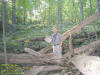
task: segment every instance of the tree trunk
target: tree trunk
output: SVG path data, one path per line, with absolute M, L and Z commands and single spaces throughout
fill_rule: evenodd
M 62 0 L 58 0 L 58 24 L 60 30 L 62 27 Z
M 100 0 L 97 0 L 98 12 L 100 12 Z
M 91 0 L 90 1 L 90 15 L 94 14 L 93 13 L 92 2 Z M 92 25 L 95 33 L 96 39 L 98 38 L 95 25 Z
M 75 0 L 73 0 L 73 6 L 75 6 Z
M 79 4 L 80 12 L 80 22 L 82 22 L 84 18 L 83 9 L 83 4 L 82 0 L 79 0 Z M 87 35 L 85 33 L 87 32 L 83 29 L 85 28 L 81 28 L 81 32 L 85 35 Z
M 94 14 L 93 13 L 92 2 L 93 1 L 89 0 L 90 4 L 90 15 Z
M 83 7 L 82 0 L 79 0 L 79 4 L 80 12 L 80 22 L 83 21 L 84 17 L 83 12 Z
M 14 32 L 16 29 L 16 0 L 12 0 L 12 23 L 14 28 Z
M 98 12 L 100 12 L 100 0 L 97 0 L 97 2 Z M 99 19 L 100 21 L 100 18 Z M 99 24 L 100 26 L 100 23 Z
M 26 23 L 26 10 L 24 10 L 24 26 Z
M 7 56 L 6 43 L 6 26 L 5 28 L 6 22 L 6 2 L 3 0 L 2 1 L 2 20 L 3 32 L 3 38 L 2 36 L 3 40 L 3 44 L 4 52 L 4 56 L 5 64 L 7 64 Z

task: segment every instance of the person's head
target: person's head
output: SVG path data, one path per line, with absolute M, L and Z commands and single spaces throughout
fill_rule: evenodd
M 54 28 L 53 26 L 53 32 L 56 34 L 58 30 L 56 25 Z

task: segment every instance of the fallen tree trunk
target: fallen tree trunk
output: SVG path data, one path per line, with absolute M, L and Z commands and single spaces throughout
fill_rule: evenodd
M 80 38 L 86 38 L 84 37 L 88 35 L 75 34 L 77 35 L 75 35 L 71 36 L 75 39 Z M 89 36 L 95 37 L 95 32 L 91 32 L 89 33 L 87 32 Z M 100 33 L 100 31 L 96 31 L 97 35 L 99 35 Z
M 51 45 L 47 47 L 40 50 L 39 52 L 42 54 L 44 54 L 48 53 L 48 51 L 52 50 L 52 46 Z
M 38 38 L 33 38 L 27 40 L 31 41 L 44 41 L 44 38 L 46 37 L 36 37 Z M 18 39 L 20 40 L 14 40 L 18 42 L 23 42 L 27 39 Z
M 59 57 L 55 56 L 52 52 L 51 54 L 45 54 L 42 56 L 35 55 L 23 54 L 7 54 L 8 58 L 8 63 L 24 64 L 41 65 L 48 65 L 53 64 L 51 65 L 60 64 L 57 62 L 58 58 Z M 87 55 L 91 54 L 92 53 L 97 49 L 100 47 L 100 41 L 97 41 L 93 42 L 87 45 L 85 45 L 81 47 L 74 49 L 74 53 L 77 54 L 83 54 L 83 53 Z M 4 53 L 0 53 L 0 63 L 4 63 Z M 69 57 L 69 52 L 63 55 L 63 60 L 66 60 L 67 57 Z
M 95 20 L 100 18 L 100 13 L 96 13 L 96 14 L 89 17 L 83 21 L 79 24 L 75 26 L 70 30 L 64 33 L 63 32 L 62 38 L 63 36 L 63 41 L 67 38 L 69 37 L 70 33 L 73 34 L 74 34 L 80 31 L 81 29 L 82 28 L 86 25 L 94 21 Z
M 54 65 L 50 65 L 52 66 L 35 66 L 31 69 L 26 71 L 24 75 L 37 75 L 41 73 L 42 72 L 52 72 L 59 71 L 65 68 L 60 66 Z
M 94 51 L 100 48 L 100 39 L 99 41 L 95 41 L 87 45 L 81 46 L 83 47 L 75 48 L 74 51 L 74 55 L 81 55 L 79 54 L 91 55 L 93 52 L 94 54 Z M 63 55 L 64 58 L 69 57 L 69 53 L 70 54 L 68 51 L 67 53 Z
M 57 64 L 56 59 L 52 58 L 54 56 L 50 55 L 52 56 L 48 55 L 46 55 L 42 57 L 35 56 L 27 54 L 7 54 L 8 60 L 9 65 L 10 63 L 15 64 L 26 64 L 39 65 L 45 65 L 54 64 L 52 65 Z M 4 63 L 4 53 L 0 53 L 0 63 Z M 51 58 L 50 59 L 50 57 L 51 57 Z
M 74 26 L 71 30 L 67 31 L 66 32 L 62 34 L 62 41 L 66 40 L 70 35 L 71 33 L 73 35 L 81 30 L 81 28 L 82 28 L 86 25 L 94 21 L 95 20 L 100 18 L 100 13 L 97 13 L 93 15 L 84 20 L 79 24 Z M 46 53 L 47 51 L 52 49 L 52 46 L 48 47 L 47 47 L 41 50 L 40 52 L 42 53 Z
M 36 51 L 29 48 L 24 48 L 25 52 L 29 52 L 27 53 L 35 56 L 42 56 L 41 53 L 37 52 Z

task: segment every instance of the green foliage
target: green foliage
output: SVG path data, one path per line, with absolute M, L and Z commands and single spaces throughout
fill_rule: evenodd
M 50 44 L 43 41 L 39 42 L 30 41 L 30 39 L 40 37 L 44 37 L 52 34 L 52 28 L 54 25 L 58 25 L 58 6 L 59 2 L 60 2 L 62 10 L 61 9 L 62 17 L 62 23 L 63 27 L 60 31 L 60 28 L 59 31 L 61 34 L 70 29 L 80 22 L 80 15 L 79 4 L 79 0 L 75 0 L 75 3 L 74 0 L 16 0 L 16 17 L 17 23 L 16 25 L 17 29 L 15 33 L 13 30 L 12 19 L 12 0 L 8 0 L 7 4 L 6 2 L 7 11 L 6 16 L 8 24 L 6 26 L 7 31 L 6 35 L 7 45 L 8 52 L 16 52 L 21 53 L 19 52 L 24 52 L 24 47 L 28 47 L 37 50 L 41 49 L 45 47 Z M 88 0 L 82 0 L 83 7 L 84 19 L 90 16 L 90 1 Z M 100 23 L 98 20 L 92 23 L 87 26 L 84 27 L 85 30 L 89 32 L 94 32 L 93 26 L 91 25 L 94 25 L 98 31 L 100 30 L 99 27 L 100 27 L 99 24 Z M 92 8 L 92 14 L 95 14 L 97 11 L 97 4 L 95 0 L 91 0 Z M 0 50 L 3 51 L 3 48 L 2 37 L 0 37 Z M 25 39 L 24 42 L 16 42 L 16 40 L 22 40 L 20 39 Z M 1 22 L 1 17 L 2 17 L 1 13 L 2 9 L 0 9 L 0 20 Z M 69 41 L 64 41 L 67 46 L 68 42 Z M 1 31 L 0 36 L 2 36 L 2 32 Z M 0 8 L 1 8 L 1 2 L 0 4 Z M 89 42 L 84 43 L 85 44 Z M 25 25 L 24 23 L 25 21 Z
M 38 0 L 16 0 L 16 9 L 17 23 L 19 24 L 23 24 L 22 20 L 23 21 L 24 21 L 24 17 L 26 17 L 26 22 L 29 23 L 32 21 L 33 24 L 34 20 L 37 20 L 42 22 L 39 24 L 44 25 L 54 25 L 56 24 L 57 26 L 58 20 L 58 2 L 59 0 L 42 0 L 44 1 Z M 62 18 L 63 24 L 67 24 L 65 23 L 72 21 L 74 23 L 79 23 L 80 15 L 79 5 L 78 0 L 75 0 L 74 6 L 73 4 L 73 0 L 60 0 L 60 2 L 62 10 Z M 83 8 L 84 18 L 88 17 L 89 15 L 90 17 L 90 1 L 88 0 L 82 0 Z M 12 4 L 11 0 L 8 0 L 7 7 L 8 15 L 9 23 L 11 23 Z M 93 11 L 92 9 L 93 14 L 97 12 L 97 7 L 96 3 L 97 4 L 95 0 L 91 0 L 92 4 L 92 7 Z M 34 19 L 34 15 L 35 17 L 39 17 L 38 19 Z M 40 15 L 35 15 L 38 13 Z

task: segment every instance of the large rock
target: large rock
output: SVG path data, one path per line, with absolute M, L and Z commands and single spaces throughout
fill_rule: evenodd
M 83 73 L 85 75 L 100 75 L 100 57 L 96 56 L 76 56 L 72 59 L 74 60 L 72 61 L 76 68 L 80 70 L 79 71 Z

